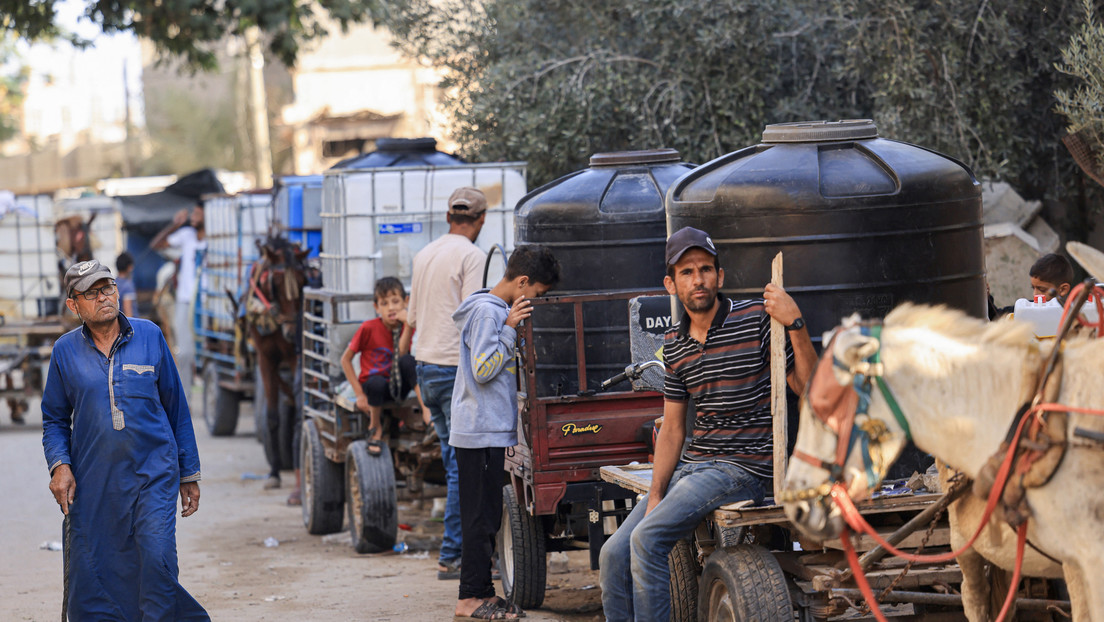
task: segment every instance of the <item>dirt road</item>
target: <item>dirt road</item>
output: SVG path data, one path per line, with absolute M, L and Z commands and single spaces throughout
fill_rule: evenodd
M 266 473 L 262 447 L 255 441 L 248 405 L 243 405 L 238 434 L 230 438 L 210 438 L 201 419 L 194 419 L 203 469 L 200 509 L 193 517 L 178 520 L 178 545 L 182 584 L 207 608 L 213 620 L 244 621 L 376 620 L 381 621 L 450 621 L 459 582 L 436 580 L 436 550 L 403 554 L 359 555 L 339 538 L 310 536 L 303 527 L 300 510 L 284 505 L 292 475 L 285 474 L 285 489 L 265 492 L 251 474 Z M 49 480 L 41 447 L 41 415 L 34 400 L 25 426 L 11 425 L 6 406 L 0 405 L 0 498 L 3 502 L 0 520 L 0 610 L 4 620 L 59 620 L 61 612 L 62 554 L 39 546 L 61 541 L 61 515 L 47 488 Z M 590 571 L 587 552 L 570 552 L 566 574 L 549 574 L 547 598 L 542 609 L 529 611 L 528 621 L 592 622 L 602 619 L 597 571 Z M 441 522 L 430 520 L 428 512 L 404 504 L 400 506 L 399 522 L 411 525 L 411 539 L 430 540 L 441 534 Z M 192 405 L 199 404 L 199 391 L 193 394 Z M 264 545 L 269 538 L 279 543 L 274 547 Z

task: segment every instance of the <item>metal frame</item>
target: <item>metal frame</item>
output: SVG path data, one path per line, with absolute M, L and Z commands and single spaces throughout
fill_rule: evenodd
M 648 460 L 648 444 L 638 437 L 645 422 L 662 415 L 662 395 L 654 392 L 617 391 L 599 394 L 585 391 L 577 395 L 543 397 L 531 395 L 526 388 L 537 386 L 537 356 L 535 351 L 533 322 L 521 324 L 522 341 L 519 350 L 519 413 L 524 443 L 506 450 L 506 469 L 517 492 L 519 501 L 531 515 L 560 519 L 568 535 L 546 534 L 550 550 L 570 548 L 582 534 L 571 529 L 581 516 L 571 508 L 575 504 L 584 504 L 592 569 L 598 567 L 598 555 L 605 536 L 603 529 L 604 517 L 626 515 L 624 507 L 604 510 L 602 501 L 623 500 L 635 496 L 602 481 L 599 469 L 608 464 Z M 533 298 L 534 314 L 539 316 L 541 306 L 571 304 L 574 308 L 575 353 L 578 361 L 579 387 L 587 387 L 586 356 L 584 338 L 583 304 L 624 300 L 626 304 L 633 297 L 666 294 L 664 290 L 617 290 L 574 295 Z M 581 443 L 574 446 L 552 443 L 552 430 L 571 421 L 596 416 L 607 425 L 629 425 L 630 432 L 620 431 L 625 440 L 600 447 Z

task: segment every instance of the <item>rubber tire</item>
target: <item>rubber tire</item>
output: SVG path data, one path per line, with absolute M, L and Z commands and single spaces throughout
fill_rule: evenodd
M 319 433 L 313 419 L 307 419 L 303 423 L 301 450 L 302 508 L 303 524 L 311 535 L 325 535 L 341 531 L 344 518 L 344 465 L 333 462 L 326 457 Z
M 671 622 L 697 622 L 698 618 L 697 614 L 699 583 L 701 567 L 697 559 L 697 552 L 690 537 L 677 542 L 669 555 L 668 560 L 670 574 Z
M 233 436 L 237 427 L 241 397 L 238 392 L 225 389 L 218 384 L 218 364 L 212 361 L 203 366 L 203 416 L 208 430 L 211 436 L 218 437 Z
M 786 578 L 778 562 L 768 550 L 756 545 L 743 544 L 727 549 L 717 549 L 707 559 L 701 578 L 698 604 L 700 619 L 706 622 L 727 622 L 769 620 L 779 622 L 789 622 L 794 620 L 795 614 Z
M 540 519 L 530 514 L 518 501 L 516 491 L 512 485 L 505 485 L 503 492 L 503 520 L 498 536 L 499 567 L 504 597 L 524 609 L 536 609 L 542 605 L 545 595 L 547 571 L 546 545 L 545 536 Z
M 370 455 L 366 440 L 359 440 L 350 444 L 347 450 L 345 474 L 345 495 L 348 518 L 348 525 L 354 547 L 359 554 L 376 553 L 389 550 L 394 546 L 397 538 L 398 522 L 394 472 L 390 449 L 385 443 L 379 456 Z

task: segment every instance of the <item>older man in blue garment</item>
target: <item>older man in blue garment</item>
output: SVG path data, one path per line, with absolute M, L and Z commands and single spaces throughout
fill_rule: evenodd
M 180 496 L 184 518 L 198 510 L 200 463 L 184 390 L 162 332 L 150 322 L 119 313 L 118 292 L 110 271 L 96 260 L 73 264 L 64 276 L 67 307 L 82 321 L 82 326 L 60 337 L 54 346 L 42 403 L 44 452 L 52 477 L 49 487 L 66 518 L 64 539 L 69 619 L 75 621 L 210 620 L 204 608 L 179 584 L 176 545 L 176 495 Z

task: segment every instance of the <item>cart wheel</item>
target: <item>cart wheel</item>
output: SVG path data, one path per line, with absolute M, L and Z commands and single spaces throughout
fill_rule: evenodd
M 232 436 L 236 429 L 239 411 L 240 396 L 237 392 L 226 389 L 218 385 L 218 365 L 212 361 L 203 366 L 203 411 L 204 419 L 210 434 L 214 436 Z
M 671 621 L 676 622 L 697 622 L 697 614 L 699 582 L 701 567 L 697 559 L 696 551 L 691 539 L 687 538 L 677 542 L 668 557 L 670 573 Z
M 368 452 L 366 440 L 359 440 L 350 444 L 347 450 L 345 491 L 348 513 L 348 523 L 355 549 L 360 553 L 375 553 L 391 549 L 396 542 L 398 525 L 394 472 L 390 449 L 385 443 L 379 456 L 373 456 Z
M 731 622 L 757 620 L 792 621 L 795 616 L 786 578 L 778 562 L 767 549 L 753 545 L 739 545 L 729 549 L 717 549 L 707 559 L 700 583 L 699 608 L 703 620 L 710 622 Z
M 540 521 L 519 504 L 513 485 L 505 485 L 503 492 L 503 523 L 498 536 L 499 565 L 503 591 L 506 597 L 523 609 L 534 609 L 540 607 L 545 597 L 547 567 L 545 537 Z
M 323 535 L 337 532 L 341 530 L 344 517 L 344 465 L 330 461 L 326 456 L 315 422 L 310 418 L 303 422 L 301 449 L 302 505 L 303 523 L 311 535 Z

